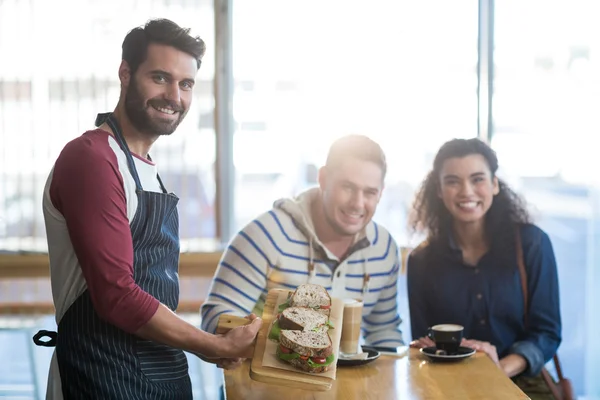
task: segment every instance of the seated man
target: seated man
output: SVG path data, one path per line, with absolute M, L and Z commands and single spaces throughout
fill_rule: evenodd
M 397 280 L 400 264 L 397 245 L 388 231 L 371 220 L 382 194 L 386 169 L 385 155 L 379 145 L 365 136 L 351 135 L 337 140 L 330 149 L 325 166 L 319 170 L 318 178 L 319 186 L 303 193 L 294 199 L 282 199 L 275 202 L 272 210 L 261 215 L 241 230 L 232 240 L 225 251 L 212 282 L 208 298 L 201 310 L 203 329 L 214 333 L 220 314 L 248 315 L 252 310 L 261 316 L 268 290 L 276 288 L 294 289 L 305 282 L 323 285 L 333 297 L 364 299 L 363 326 L 366 344 L 381 346 L 395 347 L 403 344 L 397 305 Z

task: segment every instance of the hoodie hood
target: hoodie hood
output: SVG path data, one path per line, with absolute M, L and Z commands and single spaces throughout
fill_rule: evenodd
M 319 188 L 312 188 L 293 198 L 285 198 L 274 201 L 273 208 L 282 210 L 292 218 L 298 227 L 300 229 L 304 232 L 309 240 L 315 241 L 319 241 L 316 234 L 311 214 L 311 208 L 313 203 L 319 195 Z

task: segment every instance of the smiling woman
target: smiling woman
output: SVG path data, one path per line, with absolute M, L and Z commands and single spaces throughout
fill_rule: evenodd
M 452 158 L 445 161 L 440 174 L 441 187 L 440 195 L 445 206 L 458 223 L 465 223 L 472 222 L 476 224 L 483 222 L 483 217 L 491 207 L 493 196 L 497 195 L 499 191 L 498 177 L 492 175 L 485 158 L 479 154 L 473 154 L 458 158 Z
M 503 181 L 497 177 L 498 161 L 494 152 L 489 146 L 477 139 L 457 139 L 445 143 L 438 152 L 433 163 L 433 170 L 429 173 L 416 197 L 411 217 L 411 224 L 414 230 L 427 232 L 430 238 L 447 238 L 455 226 L 479 232 L 484 236 L 502 236 L 504 243 L 514 244 L 514 228 L 511 224 L 523 224 L 531 221 L 522 199 Z
M 477 139 L 455 139 L 444 144 L 437 153 L 433 166 L 416 197 L 412 219 L 413 229 L 427 233 L 427 239 L 408 257 L 407 278 L 412 335 L 415 347 L 427 346 L 428 327 L 447 323 L 463 325 L 464 329 L 463 345 L 485 353 L 510 377 L 533 377 L 539 382 L 541 369 L 555 354 L 561 341 L 561 321 L 558 294 L 557 268 L 552 245 L 546 233 L 532 224 L 520 198 L 497 175 L 498 161 L 494 152 L 488 145 Z M 517 257 L 520 253 L 524 257 L 529 298 L 524 298 Z M 523 317 L 527 310 L 529 316 L 527 324 Z

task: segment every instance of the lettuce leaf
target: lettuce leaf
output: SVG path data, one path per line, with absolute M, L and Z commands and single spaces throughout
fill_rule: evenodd
M 283 360 L 288 361 L 299 358 L 301 356 L 297 353 L 291 353 L 287 354 L 280 352 L 279 351 L 278 356 L 279 358 Z
M 326 324 L 325 324 L 328 328 L 329 329 L 334 329 L 334 326 L 331 320 L 328 320 Z M 319 332 L 322 328 L 323 324 L 322 326 L 318 326 L 311 329 L 314 332 Z
M 281 350 L 281 348 L 278 344 L 276 351 L 276 353 L 277 357 L 283 360 L 288 361 L 299 358 L 300 356 L 299 354 L 294 352 L 288 353 L 283 353 Z
M 272 340 L 279 341 L 280 337 L 281 328 L 280 328 L 278 320 L 276 320 L 273 324 L 268 336 L 268 338 Z
M 330 365 L 334 360 L 336 355 L 332 354 L 326 358 L 326 362 L 323 364 L 321 364 L 315 363 L 310 357 L 307 361 L 309 365 L 313 368 Z
M 278 309 L 278 313 L 284 312 L 283 311 L 283 310 L 289 307 L 289 297 L 285 302 L 279 305 Z
M 288 361 L 295 359 L 300 358 L 299 354 L 294 352 L 286 354 L 282 352 L 278 345 L 278 347 L 276 351 L 277 357 L 283 360 Z M 316 363 L 310 358 L 307 359 L 307 363 L 313 368 L 316 368 L 329 365 L 335 360 L 335 356 L 336 355 L 332 354 L 326 358 L 326 362 L 324 364 L 320 364 Z

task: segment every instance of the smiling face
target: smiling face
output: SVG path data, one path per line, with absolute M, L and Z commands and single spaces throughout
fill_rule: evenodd
M 493 176 L 484 157 L 479 154 L 472 154 L 464 157 L 450 158 L 444 162 L 439 175 L 440 184 L 439 195 L 448 211 L 458 223 L 472 223 L 481 221 L 492 205 L 494 195 L 498 194 L 499 190 L 498 179 Z
M 142 133 L 152 136 L 168 135 L 174 132 L 187 113 L 192 101 L 192 90 L 195 83 L 194 79 L 198 69 L 197 62 L 194 57 L 171 46 L 152 43 L 148 46 L 146 59 L 132 76 L 126 62 L 122 63 L 120 71 L 121 80 L 125 90 L 125 113 L 135 128 Z
M 333 170 L 329 170 L 324 166 L 319 172 L 319 183 L 323 196 L 323 205 L 326 219 L 331 228 L 340 236 L 353 236 L 365 227 L 374 215 L 383 190 L 383 173 L 381 167 L 373 162 L 353 158 L 345 161 Z

